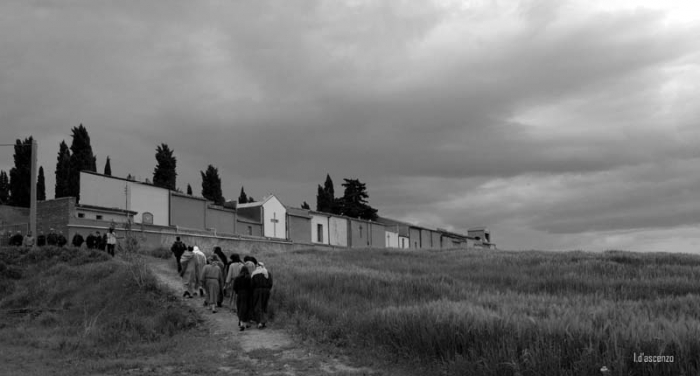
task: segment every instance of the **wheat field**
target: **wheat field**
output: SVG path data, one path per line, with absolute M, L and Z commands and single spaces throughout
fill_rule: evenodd
M 371 349 L 362 353 L 390 359 L 401 364 L 428 365 L 425 372 L 452 375 L 696 375 L 700 370 L 700 257 L 683 254 L 642 254 L 618 251 L 599 253 L 571 252 L 512 252 L 481 250 L 399 251 L 373 249 L 333 251 L 309 250 L 261 256 L 274 273 L 276 282 L 271 305 L 276 318 L 294 328 L 302 337 L 348 349 Z

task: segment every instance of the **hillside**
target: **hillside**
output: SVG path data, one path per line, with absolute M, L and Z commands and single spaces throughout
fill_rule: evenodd
M 172 260 L 139 256 L 137 265 L 99 252 L 52 248 L 37 250 L 6 248 L 0 250 L 0 344 L 0 374 L 25 375 L 141 374 L 158 375 L 172 374 L 355 375 L 539 375 L 543 374 L 578 375 L 610 374 L 615 375 L 661 375 L 698 374 L 700 359 L 700 256 L 619 252 L 594 253 L 497 252 L 484 250 L 396 251 L 370 249 L 332 251 L 311 249 L 282 253 L 262 250 L 255 255 L 275 274 L 275 285 L 271 302 L 271 328 L 238 333 L 235 316 L 225 308 L 214 315 L 202 307 L 200 299 L 184 300 L 179 297 L 181 286 Z

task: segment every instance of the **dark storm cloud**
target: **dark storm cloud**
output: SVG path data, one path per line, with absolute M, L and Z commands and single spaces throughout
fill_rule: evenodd
M 639 176 L 659 165 L 683 163 L 698 157 L 697 108 L 686 99 L 695 97 L 698 89 L 679 84 L 697 78 L 699 25 L 669 25 L 666 12 L 641 9 L 603 12 L 556 1 L 526 1 L 516 4 L 442 3 L 399 1 L 373 2 L 306 1 L 285 3 L 262 1 L 247 4 L 222 2 L 117 3 L 73 2 L 58 7 L 15 1 L 0 4 L 0 120 L 3 139 L 38 135 L 42 146 L 40 157 L 51 185 L 59 139 L 69 140 L 69 128 L 84 122 L 92 136 L 100 170 L 108 154 L 115 174 L 151 178 L 156 145 L 167 142 L 178 156 L 178 186 L 199 189 L 199 172 L 211 163 L 220 169 L 227 198 L 236 197 L 242 184 L 256 197 L 275 192 L 292 205 L 313 201 L 316 186 L 330 172 L 340 193 L 342 177 L 356 177 L 368 183 L 373 204 L 396 216 L 410 218 L 427 225 L 461 228 L 474 224 L 518 224 L 538 231 L 561 234 L 609 229 L 674 226 L 691 222 L 698 209 L 687 205 L 689 187 L 697 182 L 688 174 Z M 545 195 L 554 183 L 567 197 L 549 204 Z M 531 183 L 530 194 L 514 193 L 507 185 Z M 610 192 L 592 188 L 610 185 Z

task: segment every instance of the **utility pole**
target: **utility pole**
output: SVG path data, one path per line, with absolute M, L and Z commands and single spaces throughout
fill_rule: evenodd
M 36 139 L 32 139 L 31 150 L 31 171 L 30 186 L 31 190 L 30 203 L 30 230 L 32 233 L 32 235 L 36 237 L 37 217 L 37 160 L 38 144 Z

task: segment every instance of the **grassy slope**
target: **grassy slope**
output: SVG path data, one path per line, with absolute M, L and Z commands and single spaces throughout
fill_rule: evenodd
M 0 356 L 0 374 L 27 374 L 92 374 L 135 367 L 143 360 L 178 354 L 178 346 L 183 343 L 182 333 L 186 333 L 197 324 L 198 317 L 194 311 L 178 303 L 176 299 L 159 290 L 152 275 L 123 261 L 113 260 L 103 252 L 54 248 L 35 250 L 16 248 L 2 248 L 0 253 L 0 340 L 3 350 Z
M 272 303 L 277 319 L 292 325 L 303 335 L 316 340 L 349 348 L 365 355 L 361 348 L 370 348 L 375 357 L 391 356 L 398 361 L 428 364 L 431 371 L 459 375 L 528 375 L 543 374 L 584 375 L 599 374 L 603 365 L 616 374 L 698 374 L 700 358 L 700 257 L 668 254 L 639 254 L 624 252 L 586 253 L 498 252 L 480 250 L 428 251 L 352 250 L 333 252 L 308 250 L 261 257 L 275 274 L 276 285 Z M 643 352 L 647 355 L 673 355 L 674 363 L 638 364 L 632 356 Z

